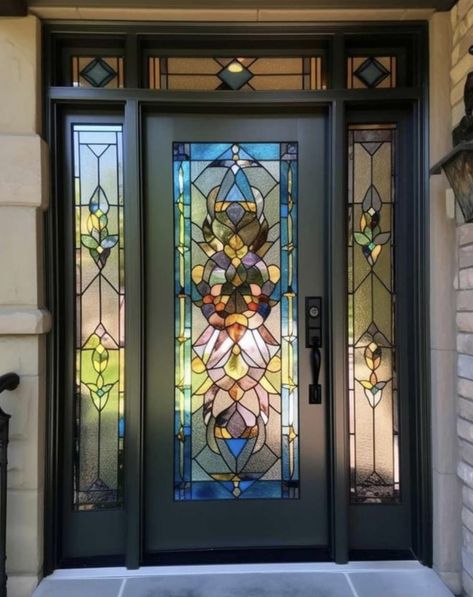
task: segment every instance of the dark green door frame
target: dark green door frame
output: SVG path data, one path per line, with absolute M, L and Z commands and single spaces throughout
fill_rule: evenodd
M 124 115 L 124 176 L 126 196 L 133 199 L 125 202 L 127 311 L 134 316 L 127 318 L 126 394 L 131 398 L 126 403 L 127 433 L 125 465 L 128 472 L 126 484 L 126 551 L 124 563 L 130 568 L 138 568 L 142 560 L 142 470 L 143 328 L 143 283 L 141 189 L 141 112 L 147 105 L 165 113 L 207 111 L 288 112 L 308 112 L 324 107 L 329 111 L 330 155 L 328 227 L 330 264 L 327 269 L 328 317 L 330 324 L 330 351 L 327 355 L 327 377 L 330 386 L 329 429 L 330 477 L 329 490 L 331 541 L 331 556 L 339 564 L 349 560 L 349 472 L 346 386 L 347 357 L 346 256 L 344 241 L 346 234 L 346 176 L 340 173 L 346 171 L 347 156 L 346 127 L 357 112 L 370 110 L 373 119 L 393 110 L 402 110 L 414 124 L 412 141 L 414 165 L 412 169 L 412 193 L 416 200 L 413 237 L 417 300 L 413 306 L 412 354 L 417 366 L 413 381 L 418 399 L 413 407 L 411 436 L 416 443 L 412 450 L 413 510 L 412 549 L 416 557 L 428 565 L 431 561 L 431 505 L 429 435 L 428 338 L 428 301 L 427 200 L 426 89 L 424 85 L 407 88 L 368 90 L 344 90 L 344 50 L 342 34 L 336 30 L 333 40 L 331 59 L 331 81 L 335 88 L 314 92 L 204 93 L 164 92 L 133 88 L 115 90 L 62 87 L 49 87 L 47 107 L 48 137 L 53 153 L 54 184 L 52 206 L 47 216 L 49 268 L 49 303 L 57 322 L 64 316 L 64 298 L 60 282 L 64 266 L 59 253 L 63 241 L 58 206 L 62 193 L 62 123 L 65 114 L 81 112 L 107 115 L 118 110 Z M 49 378 L 50 384 L 46 502 L 46 572 L 66 563 L 61 556 L 60 534 L 61 506 L 59 496 L 61 434 L 59 390 L 65 387 L 60 373 L 61 353 L 64 343 L 60 326 L 56 325 L 50 340 Z M 425 27 L 409 25 L 407 29 L 417 31 L 419 45 L 423 48 L 418 81 L 425 83 L 426 54 Z M 240 28 L 247 34 L 255 28 Z M 379 553 L 384 559 L 394 554 Z M 360 32 L 366 31 L 366 26 L 360 26 Z

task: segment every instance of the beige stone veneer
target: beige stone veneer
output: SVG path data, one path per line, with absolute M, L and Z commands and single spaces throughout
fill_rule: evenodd
M 1 394 L 0 406 L 12 415 L 9 473 L 8 546 L 9 597 L 28 597 L 41 574 L 43 531 L 43 494 L 45 387 L 45 335 L 49 329 L 50 319 L 44 304 L 43 286 L 44 282 L 42 212 L 47 206 L 47 148 L 41 139 L 40 64 L 40 20 L 31 15 L 22 19 L 0 19 L 0 277 L 0 372 L 17 371 L 21 377 L 21 386 L 15 392 Z M 461 487 L 457 475 L 456 396 L 456 337 L 454 317 L 455 224 L 445 216 L 445 180 L 439 176 L 432 177 L 430 186 L 431 276 L 432 440 L 433 452 L 434 522 L 434 567 L 453 591 L 460 592 L 461 506 Z M 40 18 L 187 21 L 321 21 L 390 20 L 429 19 L 431 50 L 431 158 L 433 163 L 448 150 L 450 141 L 450 98 L 453 104 L 453 122 L 462 117 L 461 94 L 466 71 L 473 68 L 473 57 L 466 54 L 473 35 L 473 0 L 461 0 L 451 15 L 430 10 L 323 11 L 317 10 L 232 10 L 228 11 L 168 10 L 131 10 L 79 8 L 44 7 L 33 12 Z M 462 397 L 459 430 L 465 436 L 462 440 L 460 473 L 464 480 L 464 576 L 466 590 L 473 594 L 473 525 L 468 511 L 473 511 L 473 418 L 468 400 L 473 400 L 473 367 L 469 369 L 470 361 L 462 359 L 462 371 L 472 372 L 459 380 L 458 392 Z M 458 291 L 459 326 L 466 326 L 459 338 L 459 351 L 473 356 L 473 284 Z M 462 267 L 469 269 L 468 261 L 473 253 L 473 230 L 463 226 L 460 230 Z M 461 273 L 462 284 L 470 284 L 470 273 Z M 453 23 L 453 66 L 450 65 L 452 27 Z M 462 242 L 471 233 L 471 244 Z M 449 80 L 450 70 L 452 79 L 451 99 Z
M 43 211 L 47 205 L 47 148 L 40 136 L 41 93 L 40 78 L 40 50 L 41 32 L 39 20 L 35 16 L 19 19 L 0 19 L 0 323 L 0 374 L 10 371 L 16 371 L 22 379 L 17 391 L 0 395 L 0 406 L 11 415 L 8 479 L 7 566 L 9 576 L 8 597 L 25 597 L 30 595 L 40 576 L 42 567 L 45 388 L 45 333 L 49 330 L 50 318 L 44 307 L 44 274 L 42 229 Z

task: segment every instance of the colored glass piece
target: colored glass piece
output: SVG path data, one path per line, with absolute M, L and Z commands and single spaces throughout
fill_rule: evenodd
M 111 80 L 117 76 L 117 72 L 106 62 L 100 58 L 96 58 L 84 68 L 80 71 L 80 75 L 90 83 L 93 87 L 105 87 Z
M 176 354 L 175 445 L 175 500 L 298 498 L 298 488 L 297 269 L 296 199 L 297 195 L 297 143 L 174 143 L 174 158 Z
M 281 57 L 234 57 L 176 56 L 164 57 L 150 56 L 148 63 L 148 85 L 152 89 L 195 90 L 242 90 L 246 91 L 257 90 L 313 90 L 325 88 L 322 57 L 285 56 Z
M 124 316 L 125 297 L 123 281 L 124 277 L 123 217 L 122 172 L 122 127 L 118 125 L 73 125 L 75 203 L 76 304 L 75 369 L 76 386 L 75 393 L 74 480 L 74 508 L 82 510 L 122 506 L 123 492 L 123 446 L 125 429 L 124 410 Z
M 395 88 L 397 85 L 397 56 L 349 56 L 347 59 L 347 84 L 348 88 Z
M 349 403 L 350 425 L 351 503 L 395 503 L 399 501 L 400 490 L 399 473 L 399 440 L 395 337 L 395 300 L 394 255 L 395 163 L 394 159 L 396 132 L 394 125 L 358 125 L 349 128 L 349 186 L 348 209 L 349 216 L 348 253 L 348 325 Z

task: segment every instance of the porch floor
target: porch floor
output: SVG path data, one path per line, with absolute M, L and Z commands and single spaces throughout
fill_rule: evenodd
M 329 563 L 297 564 L 239 565 L 160 567 L 148 567 L 133 571 L 122 568 L 59 570 L 43 580 L 34 592 L 33 597 L 453 597 L 434 571 L 418 563 L 410 562 L 355 562 L 344 565 Z

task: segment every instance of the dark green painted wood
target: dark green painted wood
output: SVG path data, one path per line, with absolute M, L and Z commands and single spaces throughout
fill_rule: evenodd
M 330 256 L 327 285 L 330 289 L 329 314 L 329 338 L 330 354 L 329 367 L 332 386 L 330 410 L 330 453 L 332 461 L 331 470 L 331 498 L 332 508 L 330 514 L 332 530 L 332 557 L 338 563 L 348 562 L 348 510 L 349 474 L 347 376 L 347 308 L 346 247 L 345 243 L 346 233 L 346 177 L 342 175 L 346 161 L 346 138 L 345 107 L 342 102 L 334 102 L 331 111 L 331 149 L 330 153 L 331 183 L 331 200 L 328 209 L 328 221 Z
M 141 560 L 141 546 L 142 528 L 141 513 L 142 491 L 142 436 L 143 422 L 142 418 L 143 390 L 143 345 L 144 327 L 142 303 L 143 299 L 143 276 L 141 188 L 140 143 L 140 108 L 137 100 L 129 100 L 125 106 L 124 145 L 124 174 L 125 196 L 124 210 L 126 315 L 125 319 L 126 347 L 125 374 L 125 403 L 126 425 L 125 449 L 125 487 L 126 529 L 126 564 L 128 568 L 138 568 Z
M 96 106 L 104 113 L 129 101 L 170 110 L 211 110 L 230 111 L 244 104 L 253 111 L 265 114 L 271 107 L 290 113 L 295 110 L 311 111 L 322 106 L 333 106 L 341 116 L 349 107 L 378 110 L 381 104 L 387 109 L 402 106 L 413 106 L 416 133 L 421 140 L 413 166 L 413 177 L 417 180 L 414 201 L 424 201 L 423 212 L 419 211 L 416 221 L 417 268 L 414 274 L 418 290 L 416 308 L 416 324 L 412 333 L 418 348 L 414 357 L 420 371 L 416 380 L 419 404 L 413 417 L 412 428 L 418 443 L 412 456 L 415 479 L 412 492 L 413 516 L 413 552 L 426 564 L 431 563 L 431 492 L 429 440 L 428 347 L 427 271 L 428 257 L 425 247 L 428 222 L 421 219 L 427 212 L 427 110 L 422 107 L 427 105 L 428 28 L 423 23 L 332 23 L 297 25 L 264 23 L 236 24 L 138 24 L 134 23 L 102 24 L 56 22 L 44 25 L 46 50 L 45 85 L 48 100 L 45 105 L 48 139 L 53 151 L 53 195 L 50 209 L 46 215 L 48 233 L 49 303 L 56 321 L 64 321 L 61 279 L 64 258 L 61 252 L 62 150 L 60 134 L 56 137 L 55 131 L 62 128 L 62 107 L 73 107 L 76 113 L 87 106 Z M 266 42 L 274 54 L 281 40 L 296 53 L 299 46 L 310 53 L 308 43 L 319 49 L 324 46 L 332 52 L 332 36 L 338 32 L 347 36 L 383 40 L 383 45 L 391 43 L 409 43 L 415 51 L 415 59 L 408 65 L 411 73 L 406 80 L 410 86 L 389 90 L 356 90 L 330 89 L 322 92 L 241 94 L 156 92 L 144 89 L 106 90 L 49 87 L 57 82 L 60 65 L 54 60 L 79 32 L 83 35 L 114 39 L 130 51 L 132 45 L 126 35 L 137 34 L 138 48 L 143 56 L 142 35 L 168 47 L 202 47 L 202 40 L 232 53 L 238 47 L 247 51 L 257 39 L 262 48 Z M 56 326 L 51 337 L 49 352 L 48 451 L 46 494 L 45 542 L 46 554 L 45 571 L 49 572 L 59 565 L 101 564 L 95 558 L 64 559 L 60 536 L 62 525 L 59 492 L 62 482 L 60 465 L 62 450 L 61 396 L 66 386 L 62 376 L 64 343 L 62 326 Z M 345 415 L 340 409 L 332 414 L 332 450 L 343 460 L 331 462 L 330 499 L 334 504 L 331 520 L 333 556 L 338 562 L 346 561 L 347 545 L 346 516 L 335 508 L 337 503 L 342 509 L 347 502 L 347 479 L 343 477 L 342 464 L 347 455 L 338 453 L 336 433 L 340 432 Z M 139 551 L 136 546 L 139 533 L 133 523 L 137 520 L 136 504 L 140 507 L 138 494 L 130 486 L 127 490 L 135 502 L 130 514 L 128 535 L 135 545 L 127 550 L 128 565 L 135 567 Z M 336 142 L 334 129 L 330 132 L 331 158 L 334 164 L 341 164 L 346 157 L 342 144 Z M 405 552 L 379 551 L 357 553 L 359 557 L 371 559 L 377 555 L 384 558 L 405 557 Z M 118 564 L 119 560 L 101 557 L 103 563 Z M 335 272 L 338 257 L 334 256 L 332 263 Z M 334 310 L 340 312 L 341 305 L 335 305 Z M 273 556 L 268 552 L 266 562 Z
M 255 116 L 247 109 L 244 113 L 187 115 L 168 116 L 152 113 L 145 120 L 144 168 L 146 261 L 146 324 L 147 336 L 145 358 L 147 372 L 145 402 L 145 493 L 144 510 L 145 550 L 149 553 L 189 550 L 212 550 L 277 548 L 326 547 L 329 541 L 327 518 L 327 476 L 326 401 L 330 400 L 324 367 L 320 377 L 323 393 L 323 405 L 309 405 L 307 388 L 312 381 L 310 370 L 310 349 L 305 348 L 304 327 L 304 296 L 325 296 L 326 268 L 328 249 L 325 233 L 327 160 L 326 147 L 327 131 L 325 115 L 320 112 L 309 115 L 270 113 Z M 300 468 L 301 492 L 299 500 L 219 500 L 173 503 L 174 425 L 174 302 L 171 290 L 174 286 L 174 266 L 172 168 L 171 152 L 173 140 L 188 141 L 295 141 L 299 142 L 298 193 L 298 214 L 299 382 Z M 325 363 L 327 343 L 323 343 L 322 358 Z
M 438 10 L 448 10 L 455 4 L 455 0 L 332 0 L 275 0 L 262 0 L 256 5 L 250 0 L 240 0 L 238 5 L 229 7 L 234 9 L 251 8 L 265 9 L 274 8 L 285 8 L 289 9 L 302 8 L 327 9 L 352 9 L 375 8 L 389 9 L 396 8 L 434 8 Z M 194 9 L 213 8 L 222 8 L 221 2 L 216 0 L 103 0 L 81 0 L 81 6 L 87 7 L 136 8 L 190 8 Z M 28 0 L 28 6 L 77 6 L 76 0 Z
M 62 200 L 59 210 L 61 226 L 58 238 L 58 247 L 61 258 L 61 265 L 58 275 L 63 305 L 62 333 L 60 346 L 62 378 L 62 391 L 60 395 L 62 435 L 60 461 L 58 473 L 61 480 L 61 559 L 100 556 L 121 556 L 125 550 L 125 512 L 123 508 L 97 511 L 93 512 L 73 510 L 73 485 L 74 389 L 75 385 L 74 374 L 75 359 L 74 346 L 75 313 L 74 240 L 75 223 L 72 160 L 72 137 L 71 132 L 73 123 L 92 124 L 90 123 L 114 124 L 123 123 L 122 115 L 109 109 L 106 115 L 90 111 L 79 111 L 65 113 L 60 132 L 62 153 L 59 165 L 63 174 L 61 187 L 58 191 Z
M 27 5 L 26 0 L 0 0 L 0 17 L 22 17 L 27 15 Z

